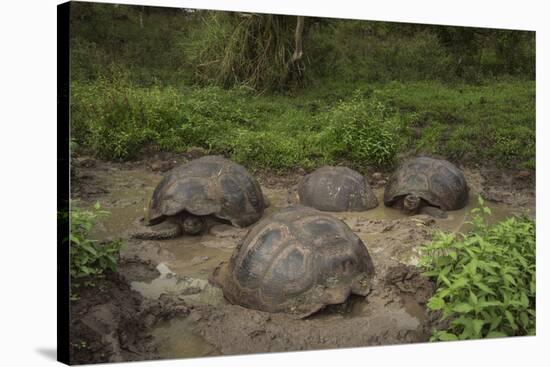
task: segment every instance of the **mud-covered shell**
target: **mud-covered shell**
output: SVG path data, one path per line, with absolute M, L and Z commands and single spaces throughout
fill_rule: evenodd
M 287 312 L 299 317 L 304 317 L 317 311 L 326 305 L 343 303 L 351 293 L 365 296 L 369 293 L 374 272 L 374 266 L 366 247 L 359 237 L 343 222 L 325 213 L 300 205 L 288 207 L 262 220 L 254 226 L 236 248 L 229 262 L 216 269 L 211 280 L 221 286 L 225 297 L 232 303 L 251 308 L 269 312 Z
M 455 210 L 463 208 L 467 204 L 468 198 L 468 187 L 463 173 L 453 164 L 445 160 L 441 160 L 425 157 L 420 157 L 408 161 L 401 165 L 391 177 L 385 188 L 384 197 L 384 205 L 391 206 L 398 200 L 406 195 L 413 194 L 427 201 L 430 205 L 438 207 L 443 210 Z
M 149 206 L 148 219 L 151 223 L 157 222 L 168 216 L 172 216 L 182 212 L 187 212 L 199 216 L 212 215 L 216 217 L 230 221 L 233 225 L 241 227 L 247 226 L 259 220 L 263 213 L 265 206 L 264 198 L 260 186 L 254 177 L 242 166 L 220 156 L 206 156 L 191 161 L 168 172 L 154 190 Z
M 361 211 L 374 208 L 378 205 L 378 201 L 370 186 L 363 175 L 358 172 L 346 167 L 338 166 L 324 166 L 305 176 L 298 184 L 298 196 L 301 204 L 315 208 L 319 210 L 336 212 L 347 211 Z

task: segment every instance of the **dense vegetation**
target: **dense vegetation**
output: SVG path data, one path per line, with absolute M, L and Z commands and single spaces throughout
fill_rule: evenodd
M 296 17 L 241 14 L 121 5 L 72 3 L 72 136 L 78 148 L 104 159 L 123 160 L 137 158 L 145 148 L 179 152 L 196 145 L 230 157 L 252 168 L 290 169 L 344 161 L 355 167 L 375 166 L 389 167 L 402 155 L 425 153 L 444 156 L 453 161 L 495 163 L 503 166 L 535 168 L 535 52 L 534 33 L 528 32 L 346 20 L 306 18 L 303 37 L 304 58 L 290 66 Z
M 483 199 L 479 198 L 480 207 L 473 210 L 473 229 L 464 235 L 440 233 L 433 242 L 423 248 L 424 256 L 421 263 L 426 270 L 425 275 L 432 277 L 436 281 L 437 291 L 427 304 L 432 311 L 442 311 L 442 319 L 448 320 L 449 326 L 446 330 L 436 330 L 431 340 L 458 340 L 520 335 L 535 335 L 536 300 L 535 227 L 533 220 L 526 217 L 513 217 L 492 226 L 487 225 L 485 217 L 491 214 L 490 208 L 484 207 Z

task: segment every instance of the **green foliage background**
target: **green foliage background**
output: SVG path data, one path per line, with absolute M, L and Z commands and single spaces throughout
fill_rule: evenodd
M 123 160 L 139 158 L 143 151 L 159 150 L 180 152 L 194 145 L 229 156 L 251 168 L 285 170 L 301 167 L 308 169 L 322 164 L 343 162 L 358 168 L 373 166 L 389 169 L 400 157 L 423 153 L 442 156 L 455 162 L 494 164 L 506 167 L 535 168 L 535 32 L 530 32 L 315 18 L 307 17 L 304 32 L 304 58 L 296 68 L 286 68 L 293 49 L 294 17 L 274 15 L 245 15 L 233 13 L 105 4 L 73 3 L 71 11 L 72 137 L 78 149 L 104 159 Z

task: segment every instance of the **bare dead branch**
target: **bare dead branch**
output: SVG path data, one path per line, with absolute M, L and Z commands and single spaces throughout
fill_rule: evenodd
M 303 48 L 302 40 L 304 25 L 304 16 L 298 16 L 297 21 L 295 33 L 295 49 L 292 58 L 291 63 L 294 63 L 302 58 L 303 54 Z

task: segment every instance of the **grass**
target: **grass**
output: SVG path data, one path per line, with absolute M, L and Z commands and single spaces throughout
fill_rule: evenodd
M 454 160 L 466 160 L 478 163 L 492 161 L 504 167 L 520 166 L 535 169 L 535 81 L 505 80 L 484 85 L 459 85 L 451 87 L 440 83 L 421 82 L 402 84 L 392 82 L 379 91 L 381 99 L 402 112 L 415 117 L 412 127 L 421 131 L 418 137 L 409 141 L 409 146 L 419 152 L 442 155 Z
M 214 87 L 137 87 L 122 79 L 111 81 L 100 79 L 95 82 L 73 82 L 72 129 L 76 143 L 102 159 L 124 160 L 136 158 L 144 146 L 153 145 L 164 151 L 181 152 L 192 146 L 199 146 L 215 154 L 224 154 L 252 168 L 269 168 L 277 170 L 289 170 L 299 167 L 310 168 L 325 164 L 344 162 L 358 168 L 370 166 L 389 168 L 395 163 L 398 156 L 424 153 L 443 156 L 454 161 L 481 163 L 492 161 L 501 166 L 535 168 L 535 82 L 511 79 L 476 85 L 435 82 L 395 82 L 376 84 L 348 84 L 333 82 L 291 95 L 258 95 L 244 87 L 229 89 Z

